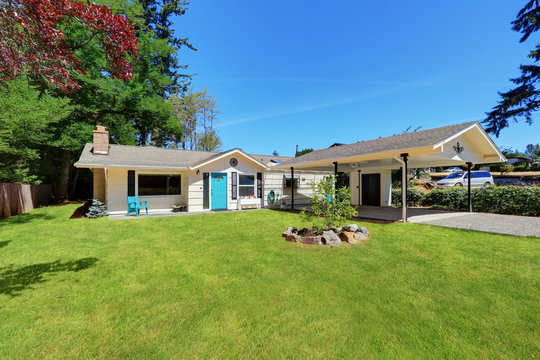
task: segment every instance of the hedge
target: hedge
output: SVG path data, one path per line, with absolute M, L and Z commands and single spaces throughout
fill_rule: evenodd
M 501 186 L 492 186 L 488 187 L 474 189 L 472 195 L 473 211 L 529 216 L 540 216 L 540 187 Z
M 456 211 L 461 211 L 466 210 L 467 206 L 467 189 L 462 187 L 451 187 L 453 188 L 440 189 L 436 189 L 424 195 L 420 201 L 420 205 L 425 206 L 444 209 Z
M 531 216 L 540 216 L 540 187 L 500 186 L 488 186 L 490 187 L 476 188 L 472 189 L 472 197 L 473 211 L 481 212 L 516 215 Z M 462 187 L 455 187 L 444 189 L 436 189 L 431 192 L 424 195 L 420 201 L 420 205 L 457 211 L 463 211 L 467 209 L 467 189 Z
M 407 190 L 407 206 L 414 206 L 419 205 L 420 201 L 424 195 L 423 191 L 417 188 L 413 187 L 409 187 Z M 392 205 L 401 206 L 402 202 L 401 193 L 402 195 L 401 189 L 392 189 Z

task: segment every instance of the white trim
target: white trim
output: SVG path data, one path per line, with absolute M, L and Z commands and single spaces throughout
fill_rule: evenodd
M 463 134 L 473 128 L 479 126 L 475 123 L 464 129 L 439 142 L 434 145 L 435 148 L 440 146 L 446 143 Z
M 238 176 L 237 183 L 238 191 L 237 196 L 237 200 L 241 199 L 240 191 L 240 187 L 249 187 L 249 185 L 240 185 L 240 176 L 253 176 L 254 183 L 253 184 L 253 192 L 256 200 L 257 198 L 257 173 L 237 173 L 237 178 Z
M 256 160 L 242 151 L 238 149 L 234 149 L 227 152 L 222 153 L 221 155 L 215 158 L 206 161 L 200 164 L 190 167 L 188 168 L 191 170 L 195 170 L 206 165 L 224 158 L 228 156 L 236 153 L 241 155 L 255 163 L 266 170 L 270 169 L 267 166 L 260 162 Z
M 475 128 L 480 131 L 481 134 L 488 142 L 496 152 L 497 154 L 500 158 L 501 162 L 505 162 L 506 160 L 505 156 L 502 153 L 496 145 L 485 131 L 482 126 L 481 126 L 477 123 L 475 123 L 470 126 L 460 131 L 435 145 L 436 147 L 441 146 L 446 143 L 452 140 L 474 128 Z
M 187 167 L 168 167 L 152 166 L 130 165 L 100 165 L 84 164 L 80 164 L 76 163 L 73 167 L 80 168 L 107 168 L 123 169 L 130 170 L 145 169 L 154 170 L 173 171 L 177 171 L 181 170 L 186 171 L 190 169 Z

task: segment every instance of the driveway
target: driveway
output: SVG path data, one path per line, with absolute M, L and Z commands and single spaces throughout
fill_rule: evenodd
M 507 215 L 480 213 L 456 212 L 414 208 L 408 208 L 408 221 L 412 223 L 419 223 L 445 227 L 455 228 L 511 235 L 540 237 L 540 217 L 534 217 Z M 369 218 L 382 220 L 401 221 L 401 208 L 361 206 L 359 209 L 359 217 Z

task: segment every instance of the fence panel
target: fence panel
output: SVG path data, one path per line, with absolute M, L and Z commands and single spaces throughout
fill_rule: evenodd
M 51 185 L 14 184 L 12 183 L 0 183 L 0 219 L 20 214 L 31 210 L 40 206 L 50 203 L 52 196 L 52 189 Z

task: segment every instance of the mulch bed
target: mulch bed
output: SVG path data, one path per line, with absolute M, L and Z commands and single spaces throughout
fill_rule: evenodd
M 91 206 L 92 202 L 92 200 L 87 200 L 82 206 L 78 207 L 70 217 L 70 219 L 85 218 L 90 206 Z

